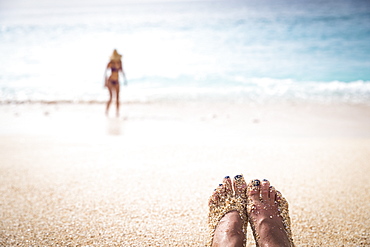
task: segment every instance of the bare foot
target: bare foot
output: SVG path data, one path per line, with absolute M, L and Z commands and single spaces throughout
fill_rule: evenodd
M 240 247 L 246 245 L 246 231 L 248 222 L 246 212 L 246 188 L 247 186 L 242 175 L 237 175 L 232 182 L 229 176 L 225 177 L 223 181 L 211 196 L 209 202 L 209 218 L 210 238 L 208 246 Z
M 274 187 L 270 186 L 270 182 L 264 179 L 261 184 L 260 180 L 254 180 L 249 183 L 247 191 L 248 197 L 248 204 L 247 211 L 250 224 L 258 247 L 292 247 L 294 246 L 291 233 L 290 224 L 290 220 L 288 210 L 288 204 L 279 191 L 276 191 Z

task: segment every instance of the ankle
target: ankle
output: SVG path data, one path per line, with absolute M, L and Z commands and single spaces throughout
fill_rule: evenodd
M 282 223 L 280 224 L 269 219 L 266 219 L 261 221 L 258 225 L 258 229 L 257 231 L 259 234 L 258 238 L 258 242 L 260 247 L 289 247 L 291 246 L 290 241 Z
M 243 231 L 243 222 L 240 217 L 238 212 L 237 211 L 233 211 L 228 213 L 220 220 L 220 221 L 215 232 L 213 245 L 211 246 L 242 246 L 243 242 L 245 238 L 245 235 Z

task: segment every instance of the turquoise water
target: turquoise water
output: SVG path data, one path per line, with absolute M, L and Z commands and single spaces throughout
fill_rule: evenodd
M 30 2 L 24 1 L 0 2 L 0 102 L 36 101 L 71 101 L 78 102 L 93 101 L 104 102 L 108 93 L 102 88 L 104 69 L 114 47 L 122 54 L 129 85 L 124 91 L 123 98 L 128 101 L 148 101 L 172 99 L 196 99 L 203 98 L 263 101 L 271 99 L 311 100 L 328 101 L 369 102 L 370 96 L 370 2 L 355 0 L 319 1 L 287 0 L 207 1 L 141 1 L 137 2 L 123 1 L 56 1 L 52 3 L 39 0 Z

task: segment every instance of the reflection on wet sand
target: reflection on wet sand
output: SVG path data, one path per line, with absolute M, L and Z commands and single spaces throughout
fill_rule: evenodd
M 107 118 L 107 133 L 108 135 L 112 135 L 117 136 L 123 134 L 123 125 L 124 121 L 123 119 L 115 118 Z

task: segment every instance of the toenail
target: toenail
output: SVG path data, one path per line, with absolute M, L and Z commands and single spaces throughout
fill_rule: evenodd
M 229 176 L 225 176 L 225 179 L 231 178 Z
M 257 179 L 253 181 L 253 185 L 255 186 L 259 186 L 260 184 L 260 180 Z
M 264 183 L 265 182 L 269 181 L 267 179 L 263 179 Z
M 219 186 L 222 186 L 224 184 L 219 184 Z
M 236 180 L 238 180 L 242 178 L 244 176 L 240 175 L 237 175 L 233 178 Z

